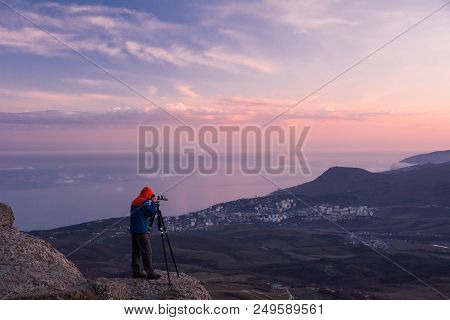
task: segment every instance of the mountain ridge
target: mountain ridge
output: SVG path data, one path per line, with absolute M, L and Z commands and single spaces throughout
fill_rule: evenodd
M 316 179 L 307 183 L 277 191 L 273 194 L 291 193 L 295 195 L 312 197 L 329 202 L 344 203 L 351 201 L 357 204 L 370 205 L 391 205 L 397 203 L 450 205 L 450 162 L 441 164 L 429 164 L 415 166 L 413 171 L 411 168 L 374 173 L 359 168 L 341 168 L 337 167 L 331 168 Z
M 400 161 L 400 163 L 405 163 L 418 165 L 430 163 L 434 164 L 441 163 L 445 163 L 450 161 L 450 150 L 445 150 L 441 151 L 438 151 L 416 155 L 406 158 Z

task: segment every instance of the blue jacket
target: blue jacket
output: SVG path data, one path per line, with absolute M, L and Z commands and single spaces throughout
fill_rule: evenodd
M 149 224 L 148 221 L 149 218 L 153 218 L 155 215 L 157 210 L 155 204 L 148 200 L 139 205 L 131 205 L 130 214 L 130 232 L 134 234 L 143 234 L 147 232 Z

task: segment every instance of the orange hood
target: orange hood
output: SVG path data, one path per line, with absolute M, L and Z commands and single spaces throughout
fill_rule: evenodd
M 138 206 L 142 204 L 144 202 L 150 199 L 151 196 L 155 194 L 154 193 L 153 190 L 149 187 L 144 187 L 141 191 L 139 196 L 133 200 L 132 205 Z

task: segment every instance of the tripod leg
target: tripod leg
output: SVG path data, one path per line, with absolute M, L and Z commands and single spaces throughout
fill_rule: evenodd
M 164 238 L 164 234 L 162 226 L 162 223 L 160 223 L 161 219 L 160 215 L 158 215 L 158 220 L 160 227 L 159 229 L 161 236 L 162 243 L 164 256 L 165 260 L 165 263 L 167 274 L 169 287 L 171 284 L 170 275 L 168 265 L 166 250 L 165 245 Z
M 161 214 L 161 220 L 164 233 L 165 233 L 169 248 L 171 254 L 172 260 L 174 264 L 178 278 L 180 278 L 179 272 L 177 266 L 173 252 L 170 241 L 166 228 L 164 220 Z

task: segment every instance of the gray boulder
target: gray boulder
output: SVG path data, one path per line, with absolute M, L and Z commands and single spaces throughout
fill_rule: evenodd
M 61 253 L 48 243 L 40 239 L 20 231 L 12 227 L 14 216 L 10 207 L 0 203 L 0 298 L 13 299 L 32 296 L 41 294 L 45 292 L 51 294 L 63 292 L 85 284 L 86 280 L 75 266 Z

